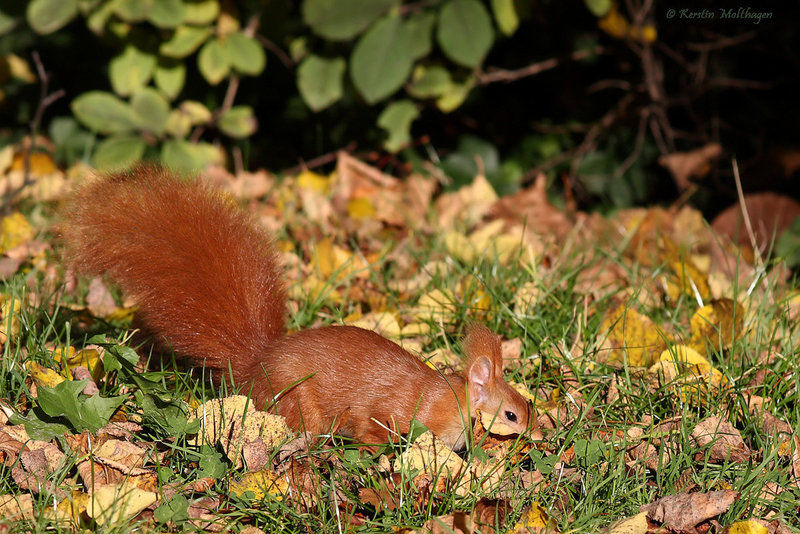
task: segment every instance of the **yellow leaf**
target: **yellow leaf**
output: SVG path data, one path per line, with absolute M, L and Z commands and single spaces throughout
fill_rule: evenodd
M 5 344 L 9 338 L 15 338 L 19 335 L 20 329 L 20 320 L 19 316 L 21 309 L 21 300 L 8 296 L 1 296 L 4 300 L 0 309 L 0 314 L 2 314 L 2 324 L 0 324 L 0 343 Z
M 525 511 L 520 519 L 510 532 L 517 533 L 527 532 L 532 528 L 548 528 L 550 532 L 558 532 L 555 528 L 554 522 L 549 517 L 545 509 L 537 503 L 533 502 L 528 510 Z
M 34 152 L 30 154 L 29 162 L 31 173 L 35 176 L 48 175 L 55 172 L 57 168 L 50 154 L 42 152 Z M 23 171 L 25 168 L 25 152 L 19 152 L 15 154 L 11 169 L 17 171 Z
M 345 321 L 345 324 L 362 328 L 368 330 L 376 331 L 383 336 L 389 338 L 398 338 L 401 332 L 400 325 L 396 317 L 393 313 L 385 312 L 371 312 L 351 321 Z
M 648 528 L 647 519 L 646 521 L 647 512 L 640 512 L 639 514 L 617 521 L 611 525 L 608 531 L 608 534 L 646 534 Z
M 710 299 L 710 290 L 706 276 L 691 258 L 687 257 L 682 257 L 676 254 L 672 254 L 672 258 L 668 260 L 668 264 L 675 276 L 675 281 L 679 290 L 695 300 L 698 297 L 703 300 Z
M 769 531 L 766 527 L 755 521 L 740 521 L 731 525 L 727 531 L 730 534 L 768 534 Z
M 34 235 L 34 231 L 32 227 L 25 217 L 19 213 L 14 213 L 3 218 L 0 224 L 0 253 L 4 253 L 16 247 L 33 239 Z
M 36 77 L 30 69 L 28 62 L 22 58 L 14 54 L 7 54 L 5 58 L 8 64 L 9 71 L 12 76 L 27 83 L 33 83 L 37 81 Z
M 296 178 L 299 187 L 313 190 L 318 193 L 325 194 L 329 192 L 331 186 L 331 182 L 330 178 L 310 171 L 303 171 Z
M 63 376 L 54 370 L 43 366 L 33 361 L 29 363 L 30 375 L 38 387 L 54 387 L 65 380 Z
M 644 367 L 650 366 L 656 359 L 666 345 L 661 331 L 649 318 L 628 307 L 627 303 L 623 302 L 607 312 L 600 326 L 600 332 L 608 332 L 607 337 L 598 356 L 598 361 L 610 363 L 626 363 L 631 366 Z
M 346 208 L 349 217 L 355 219 L 374 219 L 376 215 L 376 211 L 374 206 L 368 197 L 360 197 L 348 201 Z
M 742 332 L 744 310 L 736 305 L 735 301 L 728 299 L 720 299 L 697 310 L 690 321 L 691 335 L 690 346 L 702 354 L 707 354 L 708 348 L 717 348 L 722 351 L 730 348 L 734 339 Z
M 422 295 L 418 302 L 416 316 L 421 319 L 427 319 L 437 321 L 443 321 L 447 323 L 453 320 L 457 309 L 454 298 L 450 295 L 439 289 L 435 289 Z
M 624 39 L 629 35 L 630 29 L 630 24 L 626 18 L 619 11 L 616 3 L 612 3 L 612 5 L 608 12 L 603 18 L 598 21 L 598 27 L 612 37 L 619 39 Z
M 472 263 L 475 259 L 477 251 L 471 241 L 463 234 L 454 230 L 446 232 L 444 239 L 444 244 L 447 251 L 451 256 L 465 263 Z
M 95 489 L 87 506 L 86 511 L 87 515 L 92 518 L 100 525 L 116 525 L 134 517 L 156 501 L 158 497 L 156 493 L 143 490 L 123 483 L 103 486 Z
M 278 500 L 282 500 L 289 489 L 287 478 L 269 470 L 262 470 L 257 472 L 246 473 L 240 480 L 231 480 L 229 487 L 229 493 L 241 498 L 245 492 L 253 492 L 255 500 L 260 500 L 270 496 Z
M 396 472 L 404 468 L 410 470 L 419 470 L 434 477 L 443 476 L 450 478 L 455 478 L 461 473 L 465 466 L 461 458 L 430 431 L 426 431 L 415 440 L 413 444 L 394 460 L 393 468 Z

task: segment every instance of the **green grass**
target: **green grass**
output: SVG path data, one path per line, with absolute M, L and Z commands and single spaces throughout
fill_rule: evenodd
M 737 490 L 742 496 L 717 520 L 724 526 L 747 518 L 777 519 L 794 528 L 800 523 L 800 492 L 791 473 L 791 448 L 764 430 L 763 417 L 746 409 L 745 394 L 770 397 L 765 409 L 795 430 L 799 428 L 797 328 L 781 304 L 782 287 L 773 281 L 751 295 L 747 324 L 729 349 L 710 348 L 709 360 L 726 378 L 730 387 L 720 391 L 702 387 L 682 395 L 677 383 L 664 383 L 640 368 L 598 363 L 604 333 L 600 331 L 603 314 L 620 298 L 653 319 L 671 341 L 689 337 L 689 319 L 699 306 L 688 294 L 670 302 L 643 298 L 657 287 L 667 268 L 646 269 L 631 263 L 615 250 L 605 250 L 596 256 L 623 268 L 631 293 L 598 291 L 590 296 L 579 278 L 593 266 L 563 257 L 555 269 L 530 269 L 484 260 L 470 265 L 455 262 L 448 272 L 434 277 L 430 288 L 453 289 L 468 278 L 473 286 L 466 293 L 480 291 L 492 297 L 488 313 L 460 303 L 447 329 L 434 323 L 434 334 L 424 341 L 426 349 L 459 347 L 459 328 L 478 316 L 505 339 L 521 338 L 522 360 L 507 377 L 538 393 L 539 409 L 561 408 L 539 442 L 522 439 L 523 452 L 509 461 L 499 488 L 488 493 L 475 486 L 463 496 L 451 492 L 452 481 L 441 488 L 415 486 L 412 473 L 401 469 L 393 478 L 381 469 L 379 459 L 341 442 L 319 444 L 294 458 L 293 468 L 305 476 L 304 499 L 267 497 L 260 500 L 228 493 L 228 480 L 242 475 L 216 450 L 189 445 L 186 432 L 187 401 L 211 399 L 219 393 L 196 372 L 193 376 L 169 362 L 141 370 L 121 344 L 127 323 L 82 322 L 84 315 L 67 306 L 81 297 L 45 293 L 41 273 L 22 273 L 4 283 L 3 295 L 23 302 L 18 338 L 4 345 L 0 373 L 0 397 L 14 422 L 37 420 L 51 431 L 74 426 L 64 417 L 44 417 L 33 396 L 29 373 L 23 366 L 32 360 L 53 367 L 52 348 L 73 345 L 81 349 L 93 335 L 105 334 L 109 372 L 100 383 L 102 398 L 124 397 L 124 408 L 111 419 L 137 421 L 142 427 L 132 440 L 159 453 L 159 465 L 151 465 L 157 494 L 167 498 L 155 517 L 144 515 L 142 529 L 203 530 L 189 523 L 187 508 L 200 499 L 213 499 L 216 516 L 233 530 L 249 524 L 270 532 L 369 532 L 419 528 L 432 518 L 472 508 L 497 498 L 509 505 L 496 528 L 509 529 L 533 502 L 543 507 L 562 532 L 597 532 L 614 521 L 638 513 L 640 507 L 659 498 L 685 491 Z M 13 476 L 14 462 L 0 463 L 0 494 L 33 497 L 33 520 L 0 521 L 13 532 L 72 531 L 51 518 L 50 511 L 76 483 L 77 464 L 87 459 L 60 435 L 52 439 L 67 454 L 62 466 L 44 478 L 48 486 L 37 492 L 22 488 Z M 691 437 L 696 423 L 714 414 L 732 423 L 753 453 L 745 462 L 711 460 L 710 446 L 700 447 Z M 331 304 L 323 300 L 301 302 L 290 323 L 293 330 L 338 321 L 357 310 L 365 311 L 360 303 Z M 413 307 L 414 300 L 388 290 L 396 270 L 389 259 L 369 279 L 402 312 Z M 534 307 L 516 311 L 513 302 L 520 287 L 534 281 L 540 292 Z M 171 496 L 169 489 L 206 476 L 214 478 L 210 491 Z M 420 265 L 445 255 L 435 243 L 419 242 L 412 254 Z M 648 468 L 628 452 L 641 443 L 654 447 L 656 464 Z M 120 523 L 106 532 L 128 532 L 132 526 Z M 772 485 L 782 491 L 768 498 L 761 494 Z M 406 445 L 381 451 L 393 458 Z M 475 451 L 464 456 L 469 462 L 485 454 Z M 28 295 L 37 295 L 39 304 L 30 305 Z M 338 290 L 356 282 L 352 279 L 337 285 Z M 531 485 L 526 482 L 539 476 L 543 482 Z M 97 528 L 85 518 L 82 528 Z

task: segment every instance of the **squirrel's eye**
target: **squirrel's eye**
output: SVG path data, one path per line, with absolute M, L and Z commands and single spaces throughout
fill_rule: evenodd
M 516 422 L 517 421 L 517 417 L 515 413 L 510 411 L 506 411 L 505 414 L 505 415 L 508 420 L 512 422 Z

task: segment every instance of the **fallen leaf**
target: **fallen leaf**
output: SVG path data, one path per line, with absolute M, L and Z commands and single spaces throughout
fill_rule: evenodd
M 690 434 L 699 447 L 706 447 L 710 445 L 709 460 L 715 463 L 722 463 L 727 461 L 738 462 L 745 462 L 751 457 L 751 452 L 745 444 L 738 430 L 733 427 L 728 421 L 717 416 L 710 416 L 697 424 Z
M 702 178 L 708 174 L 712 167 L 711 162 L 722 154 L 722 146 L 717 143 L 710 143 L 702 147 L 688 152 L 674 152 L 670 154 L 662 156 L 658 159 L 658 163 L 669 170 L 672 174 L 674 180 L 680 191 L 684 191 L 690 187 L 692 178 Z
M 730 507 L 740 496 L 739 492 L 731 490 L 722 490 L 703 493 L 683 493 L 664 497 L 641 507 L 640 510 L 647 512 L 647 517 L 674 531 L 681 533 L 694 533 L 698 525 L 727 511 Z
M 609 534 L 646 534 L 648 530 L 647 517 L 647 512 L 644 511 L 631 517 L 625 518 L 612 523 L 606 532 Z

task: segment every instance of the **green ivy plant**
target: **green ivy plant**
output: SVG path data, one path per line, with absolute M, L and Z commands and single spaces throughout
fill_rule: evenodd
M 31 0 L 26 9 L 26 21 L 35 32 L 47 34 L 59 31 L 74 19 L 82 19 L 92 32 L 121 46 L 108 68 L 110 91 L 99 88 L 77 96 L 70 105 L 74 116 L 83 126 L 103 137 L 94 150 L 93 163 L 103 169 L 127 167 L 155 149 L 166 164 L 179 168 L 198 167 L 222 159 L 222 152 L 202 134 L 213 130 L 231 139 L 245 138 L 256 132 L 257 124 L 252 108 L 234 104 L 237 82 L 243 76 L 260 76 L 266 68 L 266 54 L 256 32 L 260 22 L 256 16 L 243 26 L 236 11 L 236 3 L 210 0 Z M 445 0 L 405 3 L 400 0 L 304 0 L 300 6 L 298 31 L 286 42 L 297 64 L 296 81 L 299 94 L 310 109 L 317 113 L 341 101 L 351 86 L 366 106 L 383 106 L 376 124 L 386 132 L 384 148 L 397 152 L 409 143 L 412 124 L 427 107 L 447 113 L 461 106 L 476 83 L 476 74 L 500 34 L 513 34 L 519 22 L 514 0 Z M 183 98 L 188 69 L 195 69 L 211 87 L 228 81 L 228 91 L 222 104 L 215 110 L 200 102 Z M 269 16 L 268 6 L 258 16 Z
M 243 76 L 256 76 L 265 70 L 267 56 L 249 28 L 242 28 L 234 15 L 222 12 L 219 0 L 93 0 L 32 0 L 28 5 L 26 15 L 29 25 L 41 34 L 56 32 L 76 17 L 84 17 L 88 28 L 98 35 L 109 35 L 126 44 L 110 63 L 108 71 L 111 91 L 94 90 L 77 96 L 70 105 L 74 116 L 93 132 L 107 136 L 95 147 L 93 163 L 101 169 L 125 168 L 141 158 L 149 146 L 159 146 L 162 161 L 176 168 L 195 168 L 221 159 L 221 154 L 213 144 L 197 140 L 198 132 L 212 128 L 231 138 L 245 138 L 255 132 L 257 124 L 251 107 L 234 105 L 227 101 L 218 109 L 212 111 L 200 101 L 179 100 L 187 78 L 187 63 L 192 59 L 203 78 L 212 86 Z

